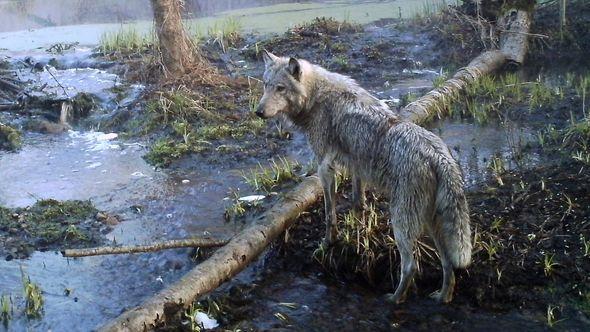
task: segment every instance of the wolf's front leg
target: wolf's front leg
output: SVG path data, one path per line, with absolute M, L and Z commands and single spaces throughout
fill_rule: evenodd
M 361 180 L 360 176 L 353 174 L 352 179 L 352 197 L 353 209 L 360 211 L 366 209 L 366 204 L 365 189 L 364 185 Z
M 336 241 L 337 235 L 337 223 L 335 205 L 335 196 L 336 192 L 335 185 L 335 171 L 332 159 L 325 157 L 319 165 L 318 171 L 321 182 L 323 186 L 325 207 L 326 225 L 326 232 L 324 242 L 327 245 L 331 245 Z

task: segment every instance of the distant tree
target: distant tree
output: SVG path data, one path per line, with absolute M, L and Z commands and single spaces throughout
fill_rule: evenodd
M 34 6 L 34 0 L 19 0 L 21 1 L 16 1 L 15 4 L 16 12 L 20 14 L 24 15 L 28 14 L 29 10 Z

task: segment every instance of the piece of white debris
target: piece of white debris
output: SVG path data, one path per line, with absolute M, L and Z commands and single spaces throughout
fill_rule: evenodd
M 88 169 L 92 169 L 102 166 L 102 163 L 100 162 L 96 162 L 92 163 L 85 167 Z
M 163 284 L 163 278 L 160 276 L 159 275 L 156 279 L 156 281 L 157 281 Z
M 241 201 L 248 202 L 253 202 L 261 200 L 265 198 L 265 196 L 263 195 L 252 195 L 248 196 L 241 197 L 237 200 Z
M 195 313 L 194 317 L 196 322 L 200 324 L 201 324 L 204 329 L 213 329 L 219 326 L 219 325 L 216 319 L 209 317 L 206 313 L 199 311 Z
M 183 179 L 182 182 L 183 184 L 187 184 L 190 183 L 190 180 L 186 179 Z
M 137 171 L 138 172 L 133 172 L 131 175 L 131 176 L 136 177 L 145 177 L 146 175 L 141 172 Z
M 116 133 L 105 133 L 107 134 L 98 135 L 96 138 L 97 141 L 105 141 L 112 140 L 118 137 L 118 134 Z

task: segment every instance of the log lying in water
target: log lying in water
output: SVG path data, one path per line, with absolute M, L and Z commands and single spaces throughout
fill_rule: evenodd
M 321 197 L 321 187 L 319 179 L 315 176 L 311 176 L 304 179 L 298 186 L 251 225 L 235 237 L 226 245 L 214 252 L 212 256 L 187 273 L 180 281 L 161 291 L 138 307 L 128 310 L 116 319 L 100 329 L 102 331 L 138 331 L 151 328 L 161 321 L 165 321 L 167 315 L 172 308 L 178 309 L 190 305 L 193 300 L 211 291 L 246 267 L 252 261 L 275 239 L 296 220 L 300 213 L 306 210 Z
M 174 308 L 173 312 L 190 305 L 193 300 L 210 291 L 242 270 L 263 251 L 266 246 L 288 228 L 295 218 L 323 195 L 321 185 L 316 177 L 308 177 L 281 201 L 268 211 L 264 217 L 235 237 L 225 246 L 216 251 L 209 259 L 202 263 L 175 284 L 153 296 L 138 307 L 129 310 L 103 327 L 100 331 L 137 331 L 151 328 L 161 321 L 166 321 L 166 311 Z M 461 91 L 468 83 L 476 81 L 482 76 L 496 71 L 509 62 L 521 64 L 526 53 L 531 14 L 521 10 L 507 10 L 503 19 L 503 30 L 500 49 L 483 53 L 441 86 L 415 101 L 402 110 L 401 116 L 416 123 L 423 123 L 435 116 L 443 116 L 445 107 L 453 96 Z M 506 34 L 511 34 L 509 38 Z
M 6 72 L 0 73 L 0 105 L 2 110 L 8 110 L 18 106 L 17 99 L 19 95 L 23 93 L 23 89 L 20 82 L 11 76 L 13 72 L 9 71 L 4 71 Z
M 188 239 L 171 240 L 147 245 L 121 246 L 109 246 L 92 248 L 72 249 L 67 249 L 62 251 L 62 255 L 65 257 L 80 257 L 115 254 L 125 254 L 145 252 L 152 252 L 166 249 L 185 248 L 190 247 L 197 248 L 195 247 L 204 248 L 219 247 L 226 244 L 230 241 L 225 239 L 201 238 L 192 238 Z

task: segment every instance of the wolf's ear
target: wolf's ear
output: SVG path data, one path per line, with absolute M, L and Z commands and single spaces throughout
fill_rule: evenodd
M 264 48 L 262 56 L 266 67 L 268 67 L 272 65 L 278 58 L 278 57 L 265 49 Z
M 296 59 L 292 57 L 289 60 L 288 69 L 289 73 L 297 80 L 299 80 L 301 76 L 301 68 L 300 64 L 297 59 Z

